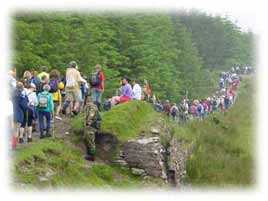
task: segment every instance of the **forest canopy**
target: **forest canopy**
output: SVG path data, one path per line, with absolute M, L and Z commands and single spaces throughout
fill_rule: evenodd
M 161 99 L 169 99 L 176 102 L 183 96 L 187 94 L 189 98 L 202 97 L 215 88 L 219 71 L 228 70 L 233 66 L 254 66 L 255 51 L 254 36 L 253 32 L 244 32 L 228 18 L 219 16 L 213 16 L 197 11 L 175 11 L 159 13 L 135 13 L 120 15 L 116 13 L 85 14 L 70 12 L 58 12 L 16 13 L 12 19 L 12 40 L 13 44 L 12 51 L 12 63 L 18 67 L 18 76 L 22 76 L 23 71 L 34 69 L 39 71 L 41 66 L 45 65 L 50 70 L 56 68 L 64 75 L 67 65 L 71 61 L 76 61 L 83 75 L 88 76 L 97 64 L 102 64 L 106 78 L 105 96 L 112 96 L 119 85 L 119 81 L 122 76 L 127 74 L 130 78 L 135 78 L 141 81 L 145 78 L 149 82 L 153 92 Z

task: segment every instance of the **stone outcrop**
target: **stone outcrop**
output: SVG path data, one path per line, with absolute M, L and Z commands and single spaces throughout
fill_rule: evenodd
M 107 161 L 115 162 L 121 166 L 129 169 L 132 173 L 132 174 L 141 176 L 145 178 L 150 177 L 156 177 L 160 178 L 174 186 L 179 187 L 182 182 L 182 178 L 186 175 L 186 163 L 193 149 L 192 145 L 188 145 L 172 137 L 171 133 L 169 132 L 167 128 L 151 128 L 148 133 L 141 135 L 140 139 L 134 140 L 130 140 L 124 143 L 119 142 L 113 134 L 101 134 L 96 136 L 97 149 L 101 157 Z M 165 139 L 169 143 L 163 143 L 161 139 Z

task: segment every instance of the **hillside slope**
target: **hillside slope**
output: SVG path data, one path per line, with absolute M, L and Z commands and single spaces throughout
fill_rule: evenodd
M 192 142 L 193 141 L 196 146 L 193 154 L 187 165 L 187 175 L 186 182 L 198 187 L 203 186 L 228 186 L 232 185 L 239 186 L 251 186 L 254 182 L 254 167 L 255 139 L 254 114 L 256 110 L 255 106 L 253 81 L 249 78 L 245 78 L 241 84 L 237 100 L 231 109 L 223 115 L 218 113 L 209 116 L 205 122 L 192 122 L 185 126 L 181 127 L 173 128 L 177 138 Z

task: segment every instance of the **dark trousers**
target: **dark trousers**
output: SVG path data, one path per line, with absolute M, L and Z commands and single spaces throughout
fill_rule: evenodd
M 45 129 L 48 133 L 49 132 L 50 126 L 51 117 L 51 113 L 50 112 L 40 111 L 39 110 L 38 115 L 39 127 L 40 131 L 40 135 L 44 133 L 43 132 Z M 44 120 L 44 116 L 46 119 L 46 129 L 45 127 Z

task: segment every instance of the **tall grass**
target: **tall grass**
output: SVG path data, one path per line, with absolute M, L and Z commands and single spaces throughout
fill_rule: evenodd
M 255 142 L 254 115 L 255 109 L 254 90 L 251 79 L 247 79 L 243 81 L 239 91 L 238 98 L 232 108 L 223 115 L 218 113 L 211 115 L 203 122 L 198 122 L 194 121 L 183 127 L 178 128 L 174 128 L 175 136 L 186 141 L 194 142 L 196 146 L 190 160 L 187 163 L 187 176 L 185 180 L 186 182 L 198 187 L 205 186 L 249 186 L 254 183 L 255 170 L 254 165 Z M 215 118 L 220 122 L 216 123 Z

